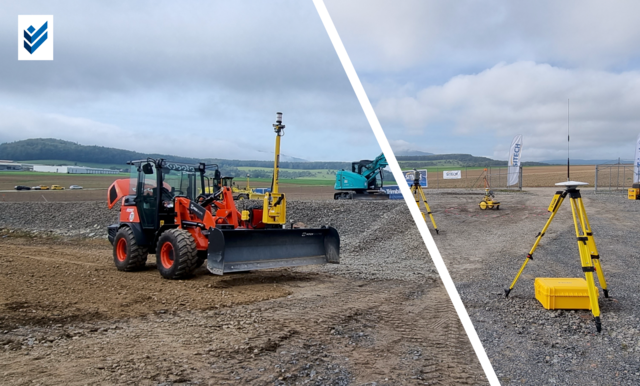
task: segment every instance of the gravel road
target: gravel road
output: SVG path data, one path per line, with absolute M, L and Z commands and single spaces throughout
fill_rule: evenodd
M 439 226 L 447 232 L 436 238 L 436 242 L 497 373 L 503 385 L 577 384 L 586 385 L 640 385 L 640 282 L 636 276 L 640 265 L 640 246 L 638 242 L 638 221 L 640 213 L 640 202 L 631 201 L 620 195 L 594 195 L 590 189 L 583 189 L 583 199 L 600 255 L 611 298 L 606 299 L 600 294 L 603 332 L 597 335 L 590 311 L 552 311 L 544 309 L 535 298 L 533 280 L 537 277 L 583 277 L 575 237 L 575 233 L 568 198 L 560 209 L 530 262 L 509 297 L 505 299 L 503 290 L 508 287 L 549 216 L 547 208 L 556 189 L 539 188 L 520 194 L 496 194 L 501 204 L 499 211 L 482 211 L 477 207 L 481 196 L 431 194 L 429 200 Z

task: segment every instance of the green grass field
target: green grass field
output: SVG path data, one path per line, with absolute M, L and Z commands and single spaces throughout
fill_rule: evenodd
M 285 179 L 279 179 L 279 182 L 283 184 L 297 185 L 300 186 L 333 186 L 335 182 L 335 175 L 332 179 L 317 179 L 307 178 Z M 271 183 L 271 178 L 250 178 L 250 187 L 252 188 L 269 187 Z M 234 180 L 239 187 L 244 187 L 246 184 L 246 178 L 235 178 Z
M 296 180 L 300 179 L 321 180 L 335 180 L 335 170 L 323 169 L 289 169 L 281 168 L 280 171 L 283 172 L 308 172 L 312 174 L 312 176 L 296 178 Z M 267 172 L 271 174 L 272 168 L 256 167 L 238 167 L 238 169 L 248 173 L 252 170 L 258 170 Z M 241 177 L 237 177 L 238 180 L 242 179 Z

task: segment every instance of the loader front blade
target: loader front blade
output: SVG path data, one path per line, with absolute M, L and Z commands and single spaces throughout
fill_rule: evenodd
M 336 229 L 330 228 L 301 229 L 212 229 L 209 234 L 209 241 L 207 267 L 213 274 L 221 275 L 225 273 L 263 269 L 332 263 L 339 263 L 340 240 Z

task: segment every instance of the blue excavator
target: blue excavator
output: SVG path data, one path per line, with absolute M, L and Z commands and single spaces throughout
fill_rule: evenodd
M 381 154 L 373 160 L 363 160 L 352 163 L 351 171 L 343 169 L 337 172 L 334 189 L 338 191 L 334 193 L 334 199 L 384 200 L 389 199 L 389 195 L 380 190 L 383 186 L 383 170 L 388 164 L 384 155 L 385 154 Z M 378 185 L 378 176 L 380 182 Z

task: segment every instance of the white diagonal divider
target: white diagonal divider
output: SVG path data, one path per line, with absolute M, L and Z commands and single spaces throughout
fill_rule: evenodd
M 327 10 L 323 0 L 313 0 L 316 8 L 333 45 L 370 125 L 383 152 L 388 162 L 394 177 L 398 184 L 401 191 L 431 256 L 442 281 L 469 339 L 489 382 L 493 386 L 499 386 L 500 384 L 487 355 L 477 334 L 449 273 L 418 206 L 416 206 L 409 186 L 405 183 L 400 183 L 405 181 L 404 176 L 363 87 L 338 34 Z

